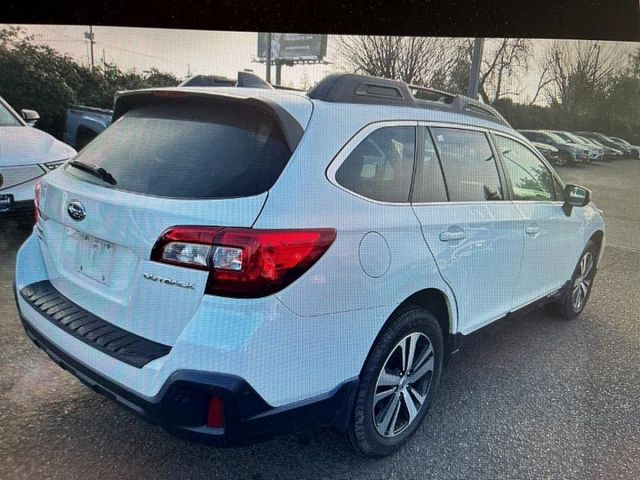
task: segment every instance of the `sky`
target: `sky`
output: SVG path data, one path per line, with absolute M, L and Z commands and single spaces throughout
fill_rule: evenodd
M 134 68 L 141 72 L 154 67 L 162 71 L 168 71 L 181 78 L 186 78 L 188 74 L 215 74 L 235 78 L 239 70 L 252 69 L 261 76 L 265 77 L 265 65 L 252 62 L 257 52 L 257 32 L 234 32 L 94 26 L 93 31 L 95 40 L 94 51 L 94 62 L 99 65 L 104 57 L 108 63 L 115 63 L 122 69 Z M 84 38 L 84 33 L 89 31 L 89 26 L 35 25 L 21 25 L 29 34 L 33 34 L 40 43 L 46 44 L 61 52 L 66 53 L 84 64 L 89 64 L 89 44 Z M 305 77 L 314 83 L 336 68 L 331 65 L 322 65 L 306 66 L 282 67 L 282 84 L 300 85 Z M 328 54 L 331 54 L 332 45 L 329 45 Z M 275 72 L 272 66 L 272 77 Z
M 265 65 L 253 61 L 257 52 L 257 32 L 236 32 L 93 26 L 95 43 L 94 50 L 95 63 L 100 64 L 104 59 L 109 63 L 114 63 L 124 70 L 133 69 L 143 72 L 151 68 L 170 72 L 180 78 L 199 73 L 220 75 L 236 78 L 237 72 L 250 68 L 261 77 L 265 78 Z M 83 34 L 89 30 L 89 25 L 20 25 L 30 34 L 35 35 L 37 41 L 69 55 L 84 64 L 89 65 L 89 44 Z M 282 85 L 301 87 L 302 83 L 314 84 L 329 73 L 339 70 L 340 66 L 335 54 L 335 45 L 333 38 L 329 36 L 326 59 L 330 64 L 286 66 L 282 69 Z M 539 76 L 539 60 L 550 40 L 532 41 L 533 60 L 529 72 L 519 80 L 517 85 L 507 85 L 509 90 L 520 90 L 521 94 L 511 96 L 517 101 L 526 102 L 534 94 Z M 632 45 L 619 43 L 619 48 L 629 49 Z M 276 75 L 272 69 L 272 79 Z

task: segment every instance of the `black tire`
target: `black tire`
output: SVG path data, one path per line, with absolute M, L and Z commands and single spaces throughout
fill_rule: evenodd
M 570 155 L 569 155 L 565 152 L 560 152 L 556 161 L 557 166 L 565 166 L 572 163 L 572 159 Z
M 352 448 L 360 455 L 368 457 L 383 457 L 391 454 L 401 447 L 417 430 L 422 422 L 430 406 L 439 384 L 441 374 L 444 351 L 442 333 L 437 320 L 429 311 L 413 305 L 395 313 L 377 339 L 370 352 L 361 373 L 359 390 L 356 397 L 352 418 L 348 429 L 343 435 Z M 409 341 L 416 337 L 415 358 L 424 355 L 429 359 L 433 358 L 433 370 L 421 377 L 423 401 L 420 405 L 417 395 L 413 396 L 409 391 L 417 392 L 410 380 L 412 372 L 417 375 L 430 360 L 416 361 L 416 370 L 407 367 L 405 382 L 395 387 L 379 386 L 378 382 L 383 368 L 387 369 L 394 356 L 400 355 L 398 348 L 401 341 Z M 374 409 L 386 400 L 378 401 L 374 406 L 375 387 L 393 390 L 385 410 L 377 415 L 387 417 L 382 413 L 391 411 L 391 403 L 395 401 L 398 407 L 394 409 L 392 431 L 400 419 L 401 411 L 407 417 L 411 417 L 406 398 L 399 389 L 406 384 L 407 394 L 417 410 L 412 420 L 408 418 L 407 424 L 391 437 L 385 436 L 379 432 L 381 422 L 376 422 Z M 429 343 L 433 351 L 433 357 L 426 353 L 429 349 Z M 398 379 L 404 375 L 400 371 Z M 412 339 L 406 340 L 413 334 Z M 397 395 L 398 400 L 393 399 Z
M 96 138 L 97 134 L 93 132 L 85 130 L 86 131 L 79 132 L 77 136 L 76 143 L 76 148 L 79 152 L 81 150 L 95 138 Z
M 567 320 L 572 320 L 579 316 L 584 309 L 587 303 L 591 293 L 596 273 L 596 267 L 598 252 L 596 244 L 591 240 L 582 253 L 571 278 L 568 290 L 560 301 L 550 304 L 551 311 L 560 317 Z M 581 276 L 581 265 L 585 257 L 590 257 L 593 262 L 586 278 L 588 282 L 588 286 L 580 304 L 576 306 L 576 299 L 574 295 L 575 291 L 576 283 Z

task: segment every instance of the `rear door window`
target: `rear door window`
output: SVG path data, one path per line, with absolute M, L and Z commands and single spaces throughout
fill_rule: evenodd
M 408 126 L 397 126 L 393 127 L 383 127 L 376 130 L 367 137 L 353 150 L 336 171 L 335 178 L 338 183 L 345 188 L 364 197 L 379 201 L 390 202 L 408 202 L 413 170 L 416 142 L 416 131 L 414 127 Z
M 245 197 L 259 194 L 271 188 L 289 160 L 291 153 L 276 121 L 256 108 L 199 101 L 169 103 L 139 108 L 128 112 L 79 153 L 74 160 L 105 169 L 117 182 L 112 188 L 159 197 L 202 199 Z M 93 182 L 101 180 L 69 165 L 67 172 Z
M 416 175 L 412 196 L 412 202 L 418 203 L 437 202 L 443 202 L 447 201 L 447 194 L 443 176 L 436 149 L 428 129 L 420 126 L 418 133 L 421 139 L 422 154 L 417 156 Z
M 503 200 L 504 196 L 495 158 L 487 138 L 484 132 L 451 128 L 432 128 L 434 140 L 439 150 L 450 201 L 488 201 Z

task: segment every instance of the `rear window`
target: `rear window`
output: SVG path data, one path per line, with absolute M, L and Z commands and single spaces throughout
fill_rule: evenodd
M 190 101 L 142 107 L 128 112 L 100 135 L 78 154 L 75 160 L 104 169 L 118 182 L 112 188 L 143 194 L 171 198 L 208 199 L 243 197 L 260 194 L 273 186 L 291 156 L 288 146 L 276 121 L 266 113 L 254 107 L 217 102 L 208 103 L 200 100 L 200 105 Z M 67 169 L 72 175 L 104 185 L 99 179 L 70 165 Z
M 413 170 L 416 140 L 415 127 L 399 126 L 396 127 L 383 127 L 376 130 L 363 140 L 349 155 L 338 169 L 335 176 L 336 181 L 343 187 L 364 197 L 379 201 L 390 202 L 408 202 Z

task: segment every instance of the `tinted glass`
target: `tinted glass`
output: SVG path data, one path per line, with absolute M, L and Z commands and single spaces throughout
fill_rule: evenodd
M 251 196 L 264 192 L 274 184 L 290 157 L 290 153 L 282 134 L 272 119 L 256 109 L 218 104 L 197 104 L 189 102 L 152 106 L 136 109 L 126 114 L 87 146 L 74 160 L 101 167 L 114 177 L 117 183 L 114 188 L 162 197 L 204 199 Z M 71 166 L 67 170 L 75 175 L 81 175 L 89 181 L 101 181 Z
M 523 136 L 531 141 L 540 141 L 540 137 L 534 132 L 520 131 L 519 134 L 520 132 Z
M 407 202 L 412 178 L 415 150 L 415 127 L 383 127 L 373 132 L 356 147 L 338 169 L 335 176 L 337 182 L 347 189 L 371 199 L 388 202 Z
M 553 177 L 553 181 L 555 192 L 555 196 L 556 200 L 563 200 L 564 198 L 564 187 L 559 181 L 556 177 Z
M 575 140 L 571 138 L 567 134 L 559 132 L 554 132 L 556 135 L 567 141 L 571 143 L 575 143 Z
M 422 138 L 423 146 L 423 153 L 417 157 L 416 179 L 414 184 L 412 202 L 436 202 L 447 201 L 447 194 L 441 169 L 433 141 L 427 129 L 425 128 L 419 128 L 419 134 Z
M 568 143 L 566 140 L 559 135 L 552 132 L 545 132 L 545 135 L 549 137 L 555 142 L 560 144 L 564 144 Z
M 504 198 L 496 164 L 493 154 L 485 134 L 481 132 L 468 130 L 444 128 L 433 128 L 433 134 L 441 155 L 442 166 L 451 201 L 475 201 L 500 200 Z
M 8 109 L 0 102 L 0 126 L 20 126 L 22 125 Z
M 555 200 L 553 178 L 549 170 L 531 150 L 520 143 L 508 138 L 497 135 L 495 137 L 496 147 L 504 160 L 504 164 L 511 183 L 514 200 L 525 200 L 550 201 Z

